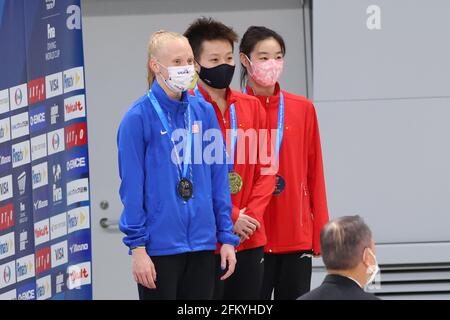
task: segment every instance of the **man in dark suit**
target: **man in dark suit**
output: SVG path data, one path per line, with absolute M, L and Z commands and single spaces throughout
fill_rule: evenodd
M 374 280 L 379 269 L 375 255 L 375 247 L 371 232 L 369 228 L 360 216 L 344 216 L 331 221 L 322 229 L 320 237 L 322 257 L 327 270 L 328 274 L 322 284 L 314 290 L 300 297 L 298 300 L 380 300 L 375 295 L 365 292 L 364 288 Z

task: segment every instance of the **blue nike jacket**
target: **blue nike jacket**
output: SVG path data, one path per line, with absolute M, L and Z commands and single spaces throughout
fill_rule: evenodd
M 231 215 L 232 206 L 228 181 L 228 170 L 224 160 L 219 163 L 206 164 L 202 157 L 199 165 L 194 152 L 199 152 L 194 145 L 198 140 L 204 151 L 210 142 L 202 139 L 202 132 L 212 128 L 217 129 L 220 136 L 215 135 L 215 139 L 222 139 L 219 126 L 213 108 L 207 102 L 199 100 L 185 92 L 180 101 L 169 98 L 155 80 L 151 89 L 170 122 L 172 129 L 185 128 L 185 114 L 189 102 L 194 125 L 192 159 L 194 163 L 190 165 L 189 176 L 193 184 L 193 197 L 185 202 L 176 192 L 180 176 L 178 165 L 171 160 L 173 145 L 149 99 L 147 94 L 138 99 L 126 113 L 119 127 L 117 138 L 119 167 L 121 181 L 120 194 L 124 208 L 119 223 L 120 230 L 126 235 L 123 240 L 128 247 L 145 246 L 150 256 L 158 256 L 205 250 L 215 250 L 217 242 L 237 246 L 240 238 L 233 234 Z

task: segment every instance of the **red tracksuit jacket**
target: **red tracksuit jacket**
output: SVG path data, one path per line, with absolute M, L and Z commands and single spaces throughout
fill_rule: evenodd
M 313 250 L 315 254 L 320 254 L 320 231 L 328 221 L 328 214 L 319 129 L 315 109 L 312 103 L 306 98 L 283 91 L 285 106 L 284 133 L 280 150 L 278 174 L 282 176 L 286 183 L 285 189 L 281 194 L 272 196 L 271 200 L 264 216 L 267 239 L 265 252 L 272 253 L 283 253 L 306 250 Z M 278 110 L 280 94 L 280 88 L 278 82 L 273 96 L 257 96 L 266 110 L 270 129 L 277 129 Z M 252 89 L 247 86 L 248 95 L 254 95 Z
M 232 200 L 232 220 L 234 224 L 239 216 L 240 209 L 246 208 L 245 214 L 259 221 L 262 226 L 254 232 L 250 238 L 239 245 L 236 249 L 238 251 L 260 247 L 265 245 L 267 241 L 264 224 L 264 214 L 272 196 L 275 186 L 275 175 L 261 175 L 261 169 L 270 167 L 270 163 L 264 164 L 260 161 L 259 152 L 257 161 L 250 162 L 249 152 L 250 144 L 248 141 L 240 138 L 242 132 L 238 131 L 238 137 L 236 145 L 234 171 L 238 173 L 242 178 L 243 184 L 241 191 L 231 196 Z M 253 97 L 227 88 L 227 107 L 223 115 L 215 101 L 213 101 L 206 91 L 199 87 L 199 89 L 205 100 L 211 103 L 214 108 L 223 136 L 226 137 L 226 130 L 231 128 L 230 115 L 230 105 L 234 103 L 236 111 L 237 125 L 238 129 L 255 129 L 257 133 L 259 129 L 267 129 L 267 122 L 266 113 L 259 100 Z M 242 141 L 245 141 L 245 162 L 242 164 L 237 163 L 239 148 L 242 148 Z M 267 136 L 267 152 L 270 156 L 270 135 Z M 228 151 L 230 146 L 226 146 Z M 231 139 L 226 142 L 230 143 Z

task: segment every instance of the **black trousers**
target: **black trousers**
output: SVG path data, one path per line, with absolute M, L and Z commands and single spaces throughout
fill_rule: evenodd
M 177 299 L 186 300 L 206 300 L 212 298 L 214 287 L 215 265 L 215 258 L 214 251 L 201 251 L 165 256 L 155 256 L 151 257 L 156 269 L 156 289 L 150 289 L 138 284 L 139 300 L 173 300 Z
M 305 256 L 312 254 L 312 251 L 302 251 L 286 254 L 270 254 L 266 253 L 264 259 L 264 276 L 261 294 L 261 299 L 266 300 L 270 300 L 273 292 L 275 300 L 295 300 L 300 296 L 310 291 L 312 264 L 312 258 L 309 256 Z
M 237 262 L 235 272 L 225 281 L 220 280 L 220 278 L 227 270 L 221 270 L 220 256 L 216 256 L 216 276 L 214 294 L 214 300 L 259 300 L 262 284 L 264 269 L 264 251 L 262 246 L 257 248 L 240 251 L 236 254 Z

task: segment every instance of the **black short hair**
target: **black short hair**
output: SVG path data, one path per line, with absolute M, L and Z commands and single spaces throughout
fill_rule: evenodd
M 184 35 L 188 40 L 192 48 L 194 55 L 195 59 L 199 59 L 202 49 L 202 45 L 204 41 L 220 40 L 224 40 L 229 42 L 234 50 L 234 43 L 238 41 L 238 36 L 236 32 L 231 28 L 222 23 L 211 18 L 201 17 L 193 22 L 184 33 Z
M 286 52 L 286 48 L 284 40 L 280 34 L 273 30 L 262 26 L 250 26 L 244 34 L 241 40 L 239 49 L 241 53 L 244 53 L 250 59 L 250 54 L 254 49 L 258 42 L 271 38 L 275 39 L 280 45 L 283 56 L 284 56 Z M 241 74 L 240 79 L 242 88 L 245 84 L 247 75 L 247 71 L 245 67 L 241 63 Z
M 372 234 L 369 228 L 361 217 L 357 215 L 355 216 L 344 216 L 331 221 L 322 229 L 320 236 L 321 252 L 324 263 L 327 269 L 336 270 L 349 270 L 355 268 L 361 260 L 365 248 L 370 247 L 372 239 Z

